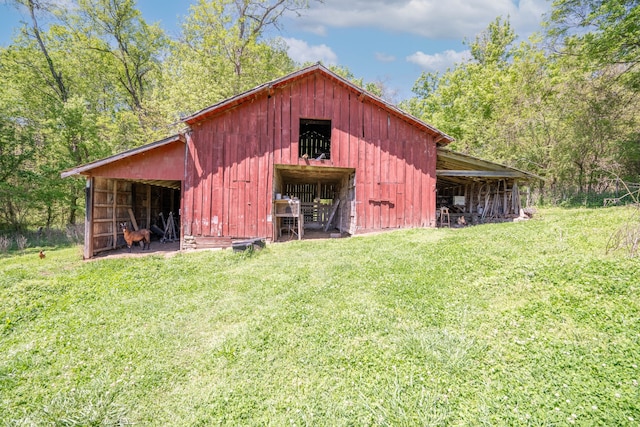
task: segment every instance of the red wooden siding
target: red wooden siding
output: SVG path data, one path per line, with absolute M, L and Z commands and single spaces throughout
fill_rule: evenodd
M 150 180 L 164 180 L 181 181 L 184 177 L 184 165 L 185 147 L 183 141 L 178 141 L 122 159 L 116 162 L 109 163 L 92 169 L 91 175 L 109 178 L 137 180 L 139 179 Z
M 431 226 L 435 224 L 435 188 L 436 146 L 432 135 L 382 106 L 362 98 L 351 88 L 341 84 L 322 73 L 312 73 L 241 102 L 192 124 L 192 133 L 187 139 L 189 154 L 186 163 L 186 175 L 182 217 L 185 234 L 233 238 L 254 237 L 272 238 L 273 228 L 271 217 L 275 165 L 301 165 L 312 164 L 355 169 L 357 233 L 387 228 Z M 301 118 L 331 120 L 331 160 L 319 162 L 306 161 L 298 156 L 299 123 Z

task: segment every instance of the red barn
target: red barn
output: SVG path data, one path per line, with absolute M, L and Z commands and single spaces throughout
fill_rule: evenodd
M 397 228 L 430 227 L 436 225 L 436 176 L 438 148 L 451 142 L 451 137 L 365 91 L 320 65 L 314 65 L 204 109 L 184 119 L 190 130 L 180 135 L 65 172 L 63 177 L 79 173 L 89 176 L 85 257 L 115 246 L 118 239 L 117 220 L 130 220 L 148 228 L 159 211 L 179 213 L 179 232 L 182 247 L 229 246 L 233 239 L 262 238 L 271 241 L 293 237 L 298 238 L 324 232 L 345 235 Z
M 353 234 L 390 228 L 425 227 L 435 225 L 436 144 L 451 142 L 450 137 L 373 96 L 318 64 L 203 110 L 185 119 L 192 131 L 187 137 L 187 154 L 181 223 L 186 236 L 195 236 L 196 243 L 201 237 L 263 237 L 275 240 L 280 232 L 273 201 L 279 196 L 299 200 L 305 229 L 326 229 L 334 205 L 338 205 L 330 226 L 344 233 Z

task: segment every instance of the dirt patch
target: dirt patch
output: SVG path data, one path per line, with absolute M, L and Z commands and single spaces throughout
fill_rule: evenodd
M 130 252 L 126 246 L 100 253 L 94 256 L 91 260 L 116 258 L 131 257 L 140 257 L 152 255 L 160 255 L 166 257 L 172 256 L 180 252 L 180 241 L 162 243 L 158 241 L 152 241 L 149 249 L 143 250 L 141 246 L 137 244 L 133 245 Z

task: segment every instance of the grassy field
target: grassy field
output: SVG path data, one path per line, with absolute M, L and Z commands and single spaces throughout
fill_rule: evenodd
M 633 212 L 627 208 L 602 209 L 545 209 L 529 222 L 474 226 L 463 229 L 419 229 L 343 239 L 281 243 L 251 254 L 207 251 L 181 254 L 168 258 L 158 256 L 80 261 L 80 248 L 52 250 L 40 261 L 35 250 L 0 257 L 0 424 L 5 425 L 127 425 L 162 426 L 233 425 L 406 425 L 578 425 L 637 426 L 640 422 L 640 262 L 623 252 L 605 253 L 607 239 Z

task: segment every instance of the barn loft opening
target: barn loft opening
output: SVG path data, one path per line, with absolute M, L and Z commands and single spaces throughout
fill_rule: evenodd
M 317 166 L 276 165 L 274 172 L 274 222 L 276 239 L 280 240 L 298 236 L 295 228 L 296 218 L 286 216 L 292 210 L 287 201 L 292 200 L 299 203 L 304 238 L 325 237 L 331 234 L 352 234 L 352 223 L 355 223 L 355 211 L 352 211 L 352 203 L 355 199 L 355 169 Z M 294 214 L 297 207 L 293 207 Z
M 299 148 L 299 157 L 304 158 L 308 158 L 320 160 L 325 159 L 330 159 L 331 151 L 331 120 L 304 119 L 300 119 Z

